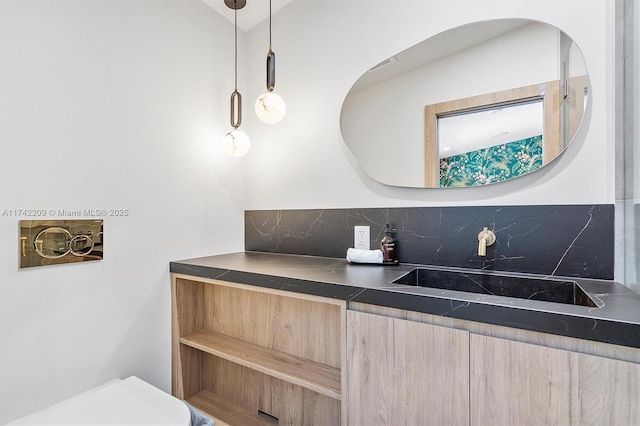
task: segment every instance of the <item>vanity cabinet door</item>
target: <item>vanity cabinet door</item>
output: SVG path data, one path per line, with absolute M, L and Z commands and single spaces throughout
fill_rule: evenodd
M 469 420 L 469 332 L 354 311 L 347 311 L 347 373 L 348 425 L 467 425 Z
M 563 350 L 472 334 L 470 339 L 471 349 L 471 425 L 640 425 L 640 402 L 637 397 L 640 386 L 640 364 L 615 360 Z

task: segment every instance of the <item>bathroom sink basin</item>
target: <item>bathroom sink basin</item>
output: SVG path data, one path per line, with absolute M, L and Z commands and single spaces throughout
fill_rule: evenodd
M 493 273 L 451 271 L 425 268 L 416 268 L 396 280 L 393 284 L 399 284 L 475 293 L 518 298 L 592 307 L 598 307 L 575 281 L 511 276 Z

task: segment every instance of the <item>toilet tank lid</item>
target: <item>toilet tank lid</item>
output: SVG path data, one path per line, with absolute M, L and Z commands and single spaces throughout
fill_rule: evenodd
M 115 425 L 149 425 L 168 426 L 173 425 L 188 426 L 190 422 L 190 412 L 186 404 L 182 401 L 157 388 L 135 376 L 131 376 L 123 380 L 110 381 L 103 385 L 61 402 L 51 407 L 22 418 L 10 424 L 15 425 Z

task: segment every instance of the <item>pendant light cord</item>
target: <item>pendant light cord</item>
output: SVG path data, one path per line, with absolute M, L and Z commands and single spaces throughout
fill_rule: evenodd
M 235 39 L 235 50 L 234 54 L 235 68 L 235 81 L 234 86 L 236 92 L 237 90 L 237 79 L 238 69 L 237 62 L 238 62 L 237 58 L 238 54 L 237 41 L 237 0 L 234 0 L 234 17 Z
M 271 22 L 272 18 L 272 2 L 273 1 L 269 0 L 269 50 L 272 50 L 272 26 Z

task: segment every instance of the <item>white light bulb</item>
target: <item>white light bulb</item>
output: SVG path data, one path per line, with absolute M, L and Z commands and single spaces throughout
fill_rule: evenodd
M 222 143 L 222 147 L 225 153 L 230 156 L 235 157 L 241 157 L 245 155 L 249 151 L 250 147 L 250 140 L 247 134 L 243 131 L 239 129 L 235 128 L 227 132 L 224 137 Z
M 278 123 L 284 116 L 286 112 L 286 108 L 283 98 L 272 92 L 264 92 L 257 100 L 255 106 L 256 113 L 259 119 L 265 123 L 270 124 Z

